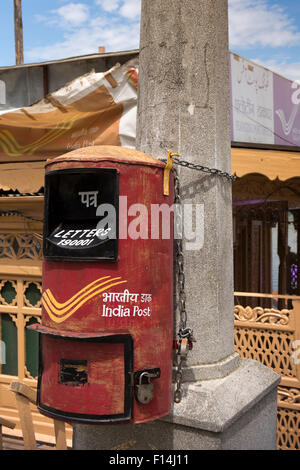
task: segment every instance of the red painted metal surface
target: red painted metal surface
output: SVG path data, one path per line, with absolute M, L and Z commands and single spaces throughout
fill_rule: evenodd
M 100 344 L 96 342 L 64 341 L 59 338 L 45 336 L 43 340 L 43 362 L 45 366 L 45 373 L 44 382 L 40 399 L 43 404 L 50 408 L 60 410 L 66 413 L 92 415 L 100 415 L 121 414 L 124 408 L 124 344 Z M 79 361 L 85 359 L 88 365 L 88 384 L 78 385 L 62 383 L 58 379 L 60 372 L 60 361 L 63 357 Z
M 116 263 L 98 261 L 92 262 L 80 261 L 76 262 L 44 260 L 43 269 L 43 299 L 41 335 L 43 339 L 41 357 L 43 369 L 39 385 L 40 401 L 43 413 L 52 416 L 52 409 L 64 414 L 70 414 L 70 421 L 75 420 L 78 413 L 84 421 L 84 415 L 120 415 L 124 409 L 124 378 L 127 374 L 125 364 L 125 343 L 97 342 L 96 337 L 118 335 L 133 338 L 133 372 L 148 369 L 160 368 L 160 377 L 154 380 L 154 398 L 148 405 L 139 403 L 134 394 L 133 373 L 128 384 L 132 389 L 132 413 L 127 422 L 138 423 L 154 420 L 169 413 L 171 408 L 173 328 L 173 248 L 172 215 L 170 224 L 171 230 L 169 239 L 151 239 L 151 204 L 173 204 L 173 196 L 163 196 L 163 164 L 158 161 L 143 160 L 143 154 L 132 152 L 140 158 L 131 160 L 129 149 L 118 149 L 117 155 L 97 147 L 87 156 L 73 152 L 50 162 L 45 171 L 63 170 L 73 168 L 116 168 L 119 173 L 119 196 L 127 196 L 127 208 L 134 204 L 143 204 L 148 208 L 149 239 L 124 238 L 126 218 L 124 204 L 120 209 L 120 238 L 118 242 L 118 259 Z M 86 361 L 86 366 L 82 366 L 88 378 L 85 384 L 69 384 L 61 381 L 59 366 L 61 360 Z M 171 175 L 169 194 L 173 195 L 173 176 Z M 116 295 L 113 301 L 110 293 L 123 294 L 124 298 Z M 128 225 L 135 217 L 128 217 Z

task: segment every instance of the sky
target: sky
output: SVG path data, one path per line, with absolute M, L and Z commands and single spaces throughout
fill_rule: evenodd
M 141 0 L 22 0 L 24 37 L 24 62 L 28 63 L 52 60 L 98 52 L 98 46 L 105 46 L 107 52 L 137 49 L 139 45 L 140 11 Z M 261 64 L 282 75 L 293 80 L 300 80 L 300 3 L 296 0 L 229 0 L 229 26 L 230 50 L 247 58 Z M 0 33 L 0 66 L 14 65 L 13 0 L 1 0 Z

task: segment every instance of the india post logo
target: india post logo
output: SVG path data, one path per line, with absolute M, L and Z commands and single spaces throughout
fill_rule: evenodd
M 88 301 L 113 287 L 127 282 L 127 280 L 123 280 L 119 277 L 112 278 L 111 276 L 105 276 L 94 281 L 86 286 L 69 299 L 62 303 L 57 300 L 49 288 L 42 294 L 42 304 L 52 321 L 56 323 L 61 323 L 71 316 Z

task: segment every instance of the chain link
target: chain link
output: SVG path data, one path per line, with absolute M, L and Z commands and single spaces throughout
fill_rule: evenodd
M 180 316 L 178 337 L 179 335 L 178 347 L 176 357 L 176 363 L 175 382 L 176 386 L 174 394 L 174 399 L 175 403 L 180 403 L 182 398 L 183 364 L 187 357 L 189 351 L 196 340 L 193 335 L 193 330 L 187 327 L 186 299 L 185 286 L 184 257 L 182 238 L 181 239 L 176 240 L 176 268 L 177 302 L 177 308 Z M 232 182 L 238 178 L 235 175 L 215 168 L 211 168 L 198 164 L 193 163 L 180 159 L 174 154 L 172 154 L 173 161 L 176 165 L 210 174 L 222 177 Z M 173 169 L 175 177 L 175 203 L 181 206 L 180 183 L 177 171 Z M 162 158 L 162 161 L 166 163 L 168 161 Z M 179 216 L 177 212 L 177 217 Z
M 216 175 L 222 177 L 231 181 L 236 181 L 237 177 L 228 172 L 213 168 L 211 168 L 198 164 L 193 163 L 180 159 L 180 161 L 178 157 L 173 157 L 174 163 L 177 165 L 194 170 L 200 171 L 206 173 L 213 175 Z M 166 162 L 166 159 L 162 159 L 163 162 Z
M 179 312 L 179 330 L 178 335 L 179 337 L 178 348 L 176 356 L 176 363 L 175 382 L 176 386 L 174 394 L 174 399 L 175 403 L 180 403 L 182 396 L 182 388 L 183 374 L 182 367 L 193 342 L 195 341 L 192 329 L 187 327 L 186 299 L 185 286 L 184 257 L 182 239 L 176 239 L 176 274 L 177 296 L 177 308 Z M 180 189 L 180 181 L 177 173 L 175 170 L 175 203 L 179 205 L 181 204 Z

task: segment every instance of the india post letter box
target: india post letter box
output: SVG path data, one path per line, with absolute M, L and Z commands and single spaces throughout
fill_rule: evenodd
M 45 207 L 42 312 L 42 324 L 29 326 L 40 333 L 38 395 L 38 407 L 41 413 L 52 418 L 85 423 L 141 423 L 157 419 L 170 412 L 172 399 L 173 292 L 173 176 L 170 174 L 170 196 L 164 196 L 163 187 L 165 164 L 141 152 L 120 147 L 102 146 L 76 150 L 46 163 L 45 188 Z

